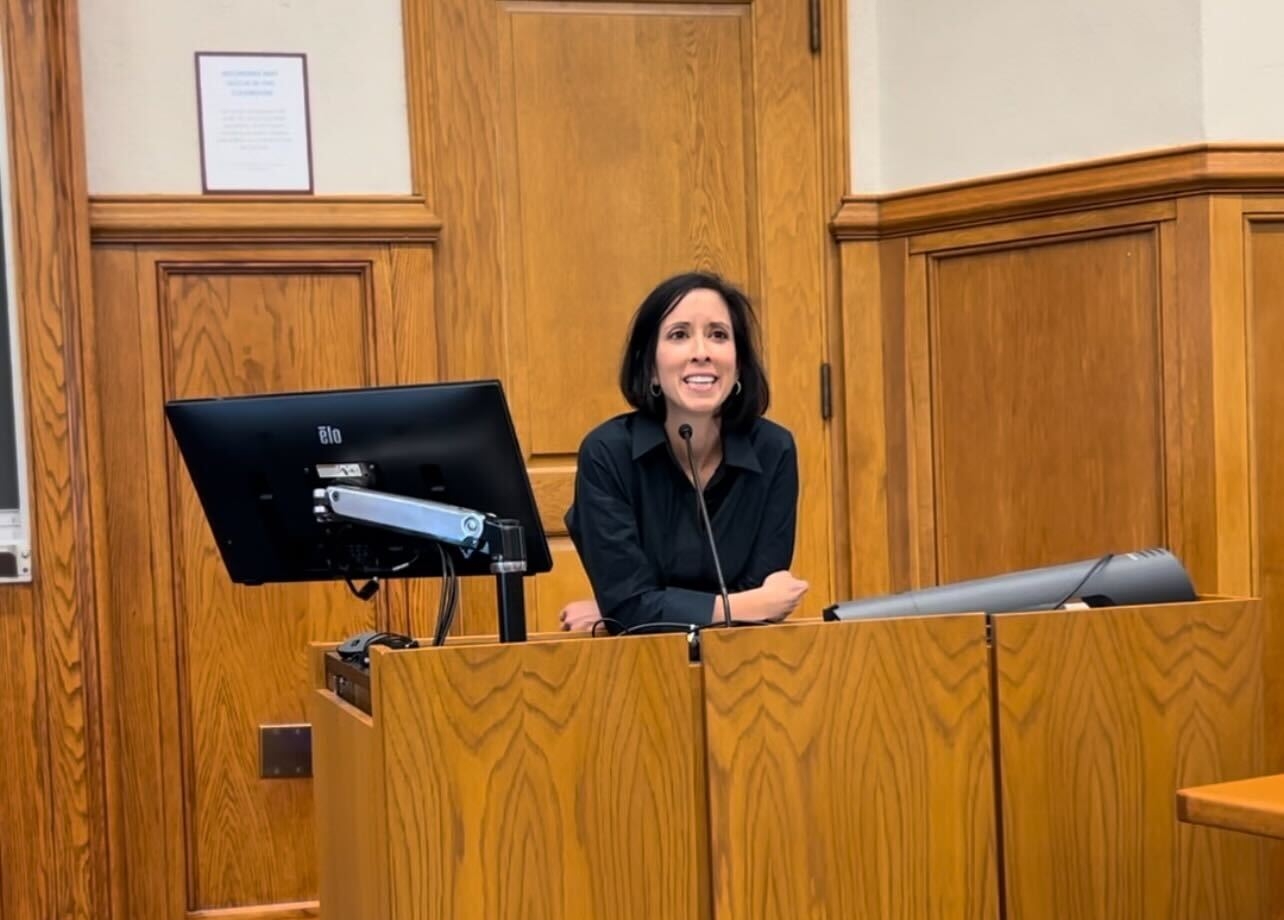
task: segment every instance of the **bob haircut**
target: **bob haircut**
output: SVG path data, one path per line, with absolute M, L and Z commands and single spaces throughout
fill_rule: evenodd
M 655 374 L 655 358 L 661 324 L 682 298 L 693 290 L 707 289 L 718 293 L 728 306 L 736 349 L 738 378 L 741 388 L 739 393 L 732 391 L 720 407 L 718 414 L 725 429 L 744 430 L 767 411 L 770 401 L 769 385 L 759 356 L 757 320 L 748 297 L 739 289 L 716 274 L 701 272 L 688 272 L 663 280 L 643 301 L 632 319 L 619 379 L 620 390 L 627 402 L 641 413 L 661 421 L 665 418 L 666 404 L 663 394 L 656 396 L 651 393 L 651 382 Z

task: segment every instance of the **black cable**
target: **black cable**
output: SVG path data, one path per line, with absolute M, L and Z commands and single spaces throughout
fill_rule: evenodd
M 441 638 L 442 643 L 445 642 L 452 628 L 459 609 L 460 583 L 452 557 L 447 552 L 447 560 L 449 572 L 448 584 L 449 594 L 449 599 L 446 610 L 446 618 Z
M 1104 565 L 1108 563 L 1113 557 L 1114 553 L 1107 553 L 1098 559 L 1078 583 L 1059 601 L 1050 608 L 1054 610 L 1061 608 L 1065 604 L 1078 595 L 1078 593 Z
M 684 633 L 697 632 L 704 627 L 693 624 L 667 621 L 649 621 L 632 626 L 620 631 L 619 636 L 634 635 L 644 632 L 680 632 Z
M 345 579 L 345 583 L 352 594 L 363 601 L 370 601 L 380 588 L 380 575 L 376 575 L 369 578 L 364 585 L 358 588 L 351 578 Z M 389 567 L 385 574 L 393 575 L 406 569 L 418 561 L 420 553 L 416 550 L 410 557 Z
M 601 617 L 594 622 L 590 630 L 590 637 L 596 637 L 597 633 L 598 627 L 609 623 L 613 625 L 622 632 L 626 628 L 622 622 L 608 617 Z
M 363 601 L 368 601 L 372 599 L 379 589 L 379 580 L 377 576 L 367 581 L 361 588 L 357 588 L 352 579 L 345 579 L 345 583 L 352 594 Z
M 460 596 L 460 581 L 455 569 L 453 558 L 447 553 L 447 560 L 449 571 L 448 585 L 449 595 L 449 601 L 447 605 L 444 626 L 440 639 L 441 643 L 444 644 L 452 628 L 458 612 Z
M 442 577 L 437 620 L 434 630 L 433 646 L 440 646 L 444 644 L 454 620 L 458 605 L 458 578 L 455 572 L 453 562 L 449 554 L 441 543 L 436 543 L 441 563 L 441 573 Z

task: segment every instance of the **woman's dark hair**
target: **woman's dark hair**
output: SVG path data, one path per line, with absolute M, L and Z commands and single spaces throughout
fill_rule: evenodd
M 732 430 L 744 429 L 766 412 L 770 400 L 769 385 L 759 356 L 757 320 L 748 297 L 734 285 L 714 273 L 688 272 L 663 280 L 642 302 L 633 317 L 620 372 L 620 389 L 627 402 L 640 412 L 659 420 L 665 419 L 666 406 L 664 395 L 652 395 L 651 382 L 655 375 L 655 357 L 662 321 L 689 292 L 706 288 L 718 293 L 727 304 L 731 319 L 736 352 L 740 392 L 733 390 L 721 407 L 720 414 L 723 427 Z

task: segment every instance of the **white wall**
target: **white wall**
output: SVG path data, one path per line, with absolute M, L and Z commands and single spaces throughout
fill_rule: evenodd
M 1204 81 L 1205 137 L 1211 141 L 1268 140 L 1284 139 L 1284 107 L 1281 103 L 1279 90 L 1284 84 L 1284 4 L 1277 0 L 1204 0 L 1202 12 Z
M 197 50 L 299 52 L 307 53 L 315 193 L 320 194 L 404 194 L 411 190 L 400 0 L 80 0 L 80 32 L 85 106 L 88 177 L 90 194 L 201 193 L 194 54 Z
M 888 191 L 1198 141 L 1203 137 L 1200 0 L 849 0 L 849 35 L 851 40 L 853 188 L 857 193 Z M 1245 0 L 1206 0 L 1210 4 Z

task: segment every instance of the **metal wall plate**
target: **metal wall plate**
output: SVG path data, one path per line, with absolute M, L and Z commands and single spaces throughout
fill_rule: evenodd
M 9 543 L 0 540 L 0 581 L 31 581 L 31 555 L 29 546 L 25 543 L 21 544 Z
M 260 750 L 261 778 L 276 779 L 312 777 L 311 725 L 306 723 L 299 724 L 269 725 L 260 725 Z

